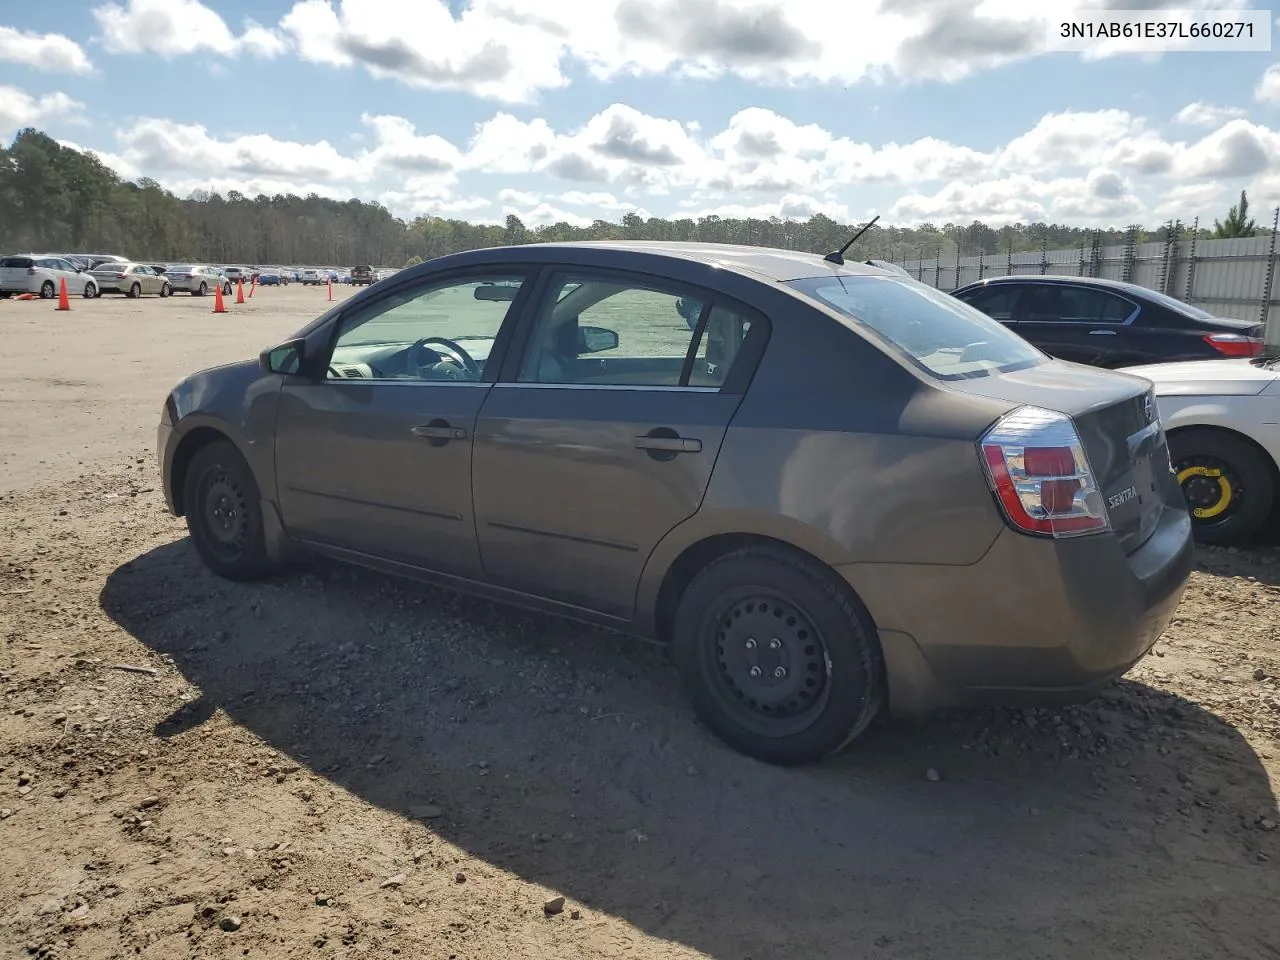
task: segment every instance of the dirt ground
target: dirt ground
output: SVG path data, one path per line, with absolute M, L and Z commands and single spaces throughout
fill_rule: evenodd
M 1275 958 L 1280 950 L 1280 811 L 1280 551 L 1204 551 L 1177 618 L 1152 655 L 1098 700 L 1066 710 L 956 711 L 919 726 L 879 725 L 842 756 L 809 769 L 777 770 L 730 753 L 692 720 L 660 650 L 603 632 L 326 564 L 251 586 L 221 582 L 202 569 L 159 493 L 153 429 L 165 391 L 190 369 L 254 354 L 324 309 L 323 289 L 264 290 L 226 317 L 210 316 L 211 300 L 73 301 L 70 315 L 43 304 L 0 303 L 0 691 L 0 955 L 72 958 L 391 957 L 466 960 L 708 957 L 723 958 Z

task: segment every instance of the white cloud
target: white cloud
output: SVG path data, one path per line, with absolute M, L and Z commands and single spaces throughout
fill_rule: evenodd
M 574 71 L 584 69 L 597 80 L 661 74 L 706 79 L 731 74 L 753 81 L 789 86 L 812 83 L 847 85 L 889 79 L 953 81 L 1005 63 L 1041 56 L 1047 51 L 1041 8 L 1024 0 L 859 0 L 847 3 L 816 0 L 580 0 L 538 5 L 508 0 L 296 0 L 273 28 L 249 24 L 237 38 L 218 15 L 196 0 L 127 0 L 127 9 L 112 1 L 96 10 L 109 50 L 178 54 L 205 47 L 227 54 L 242 50 L 272 56 L 288 48 L 304 61 L 354 70 L 419 88 L 462 91 L 504 103 L 534 102 L 541 92 L 565 87 Z M 1054 8 L 1064 14 L 1098 6 L 1097 0 L 1061 0 Z M 1244 0 L 1205 0 L 1200 7 L 1241 7 Z M 1143 0 L 1146 6 L 1176 6 L 1176 0 Z M 143 22 L 150 13 L 161 26 L 148 31 Z
M 41 34 L 0 26 L 0 61 L 13 63 L 48 71 L 78 74 L 88 74 L 92 72 L 92 65 L 82 48 L 74 41 L 63 35 L 53 33 Z
M 1194 102 L 1183 108 L 1174 116 L 1174 122 L 1190 126 L 1211 126 L 1222 123 L 1230 119 L 1244 116 L 1245 112 L 1242 108 L 1210 105 L 1202 102 Z
M 0 85 L 0 142 L 7 142 L 15 134 L 23 128 L 42 125 L 54 120 L 76 117 L 83 108 L 83 104 L 60 92 L 56 92 L 37 98 L 16 87 Z
M 261 57 L 273 57 L 285 52 L 286 43 L 280 35 L 252 21 L 246 21 L 241 35 L 235 35 L 219 14 L 198 0 L 126 0 L 127 7 L 111 1 L 93 9 L 105 49 L 113 53 L 153 53 L 168 58 L 206 50 L 226 56 L 234 56 L 244 52 Z
M 1236 117 L 1187 139 L 1176 139 L 1143 117 L 1122 110 L 1068 111 L 1048 114 L 1006 143 L 976 147 L 934 138 L 880 144 L 836 136 L 818 124 L 800 124 L 765 108 L 748 108 L 695 132 L 678 117 L 658 117 L 617 102 L 572 128 L 555 129 L 546 121 L 497 112 L 463 142 L 453 142 L 398 116 L 364 113 L 358 139 L 343 134 L 337 141 L 297 142 L 260 134 L 225 134 L 185 122 L 143 117 L 117 130 L 114 146 L 98 156 L 128 177 L 151 176 L 170 186 L 230 182 L 306 190 L 379 200 L 399 215 L 461 216 L 495 223 L 512 213 L 528 224 L 616 219 L 625 214 L 807 217 L 819 212 L 844 222 L 863 219 L 873 204 L 887 224 L 1046 221 L 1083 225 L 1220 215 L 1242 186 L 1259 192 L 1257 203 L 1280 191 L 1280 132 Z M 38 113 L 35 100 L 10 98 L 28 116 Z M 41 109 L 70 109 L 55 98 Z
M 344 155 L 326 141 L 307 143 L 278 140 L 266 134 L 245 135 L 223 140 L 211 135 L 204 126 L 144 117 L 128 129 L 117 130 L 116 136 L 122 158 L 133 167 L 159 179 L 164 176 L 208 178 L 222 177 L 335 183 L 363 179 L 363 167 L 359 160 Z
M 1254 92 L 1256 99 L 1262 102 L 1280 103 L 1280 64 L 1273 64 L 1266 69 Z

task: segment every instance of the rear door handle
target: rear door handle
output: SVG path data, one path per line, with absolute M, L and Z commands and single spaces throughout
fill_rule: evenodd
M 415 438 L 440 441 L 457 440 L 465 439 L 467 435 L 464 428 L 433 423 L 413 426 L 410 431 Z
M 1112 330 L 1096 329 L 1089 331 L 1089 335 L 1105 335 L 1112 336 L 1116 335 L 1116 331 Z
M 702 451 L 702 444 L 699 439 L 691 438 L 645 435 L 634 438 L 634 445 L 637 449 L 673 453 L 697 453 Z

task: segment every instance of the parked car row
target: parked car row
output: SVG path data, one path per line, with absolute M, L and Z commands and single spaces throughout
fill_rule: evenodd
M 955 289 L 954 297 L 986 313 L 1049 355 L 1064 360 L 1137 374 L 1154 383 L 1158 411 L 1168 437 L 1172 465 L 1190 509 L 1197 540 L 1228 545 L 1252 539 L 1271 523 L 1280 500 L 1280 374 L 1276 358 L 1265 357 L 1265 326 L 1262 322 L 1224 318 L 1164 294 L 1133 284 L 1101 279 L 1043 276 L 994 277 Z

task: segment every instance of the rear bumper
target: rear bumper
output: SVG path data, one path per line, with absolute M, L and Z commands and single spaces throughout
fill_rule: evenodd
M 851 563 L 839 570 L 861 595 L 881 631 L 889 678 L 891 706 L 895 713 L 917 713 L 948 705 L 992 703 L 1048 703 L 1082 699 L 1127 672 L 1158 641 L 1180 600 L 1193 564 L 1191 521 L 1185 510 L 1167 507 L 1150 539 L 1127 557 L 1115 535 L 1101 535 L 1054 541 L 1004 530 L 981 561 L 968 566 L 877 565 Z

